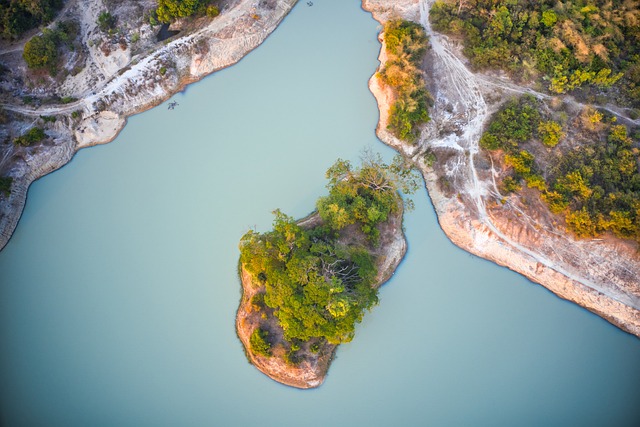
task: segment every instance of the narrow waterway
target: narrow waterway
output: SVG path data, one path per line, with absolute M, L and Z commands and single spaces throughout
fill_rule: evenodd
M 172 111 L 164 105 L 133 118 L 114 143 L 81 151 L 69 165 L 32 185 L 26 210 L 13 238 L 0 254 L 0 425 L 7 426 L 393 426 L 637 426 L 640 417 L 640 341 L 577 306 L 561 300 L 518 275 L 460 251 L 443 236 L 425 191 L 415 195 L 416 209 L 405 217 L 410 252 L 392 280 L 381 289 L 380 305 L 365 317 L 353 342 L 340 348 L 323 387 L 305 392 L 276 384 L 248 364 L 234 330 L 234 318 L 241 290 L 237 277 L 238 240 L 249 227 L 268 230 L 275 207 L 295 217 L 307 214 L 325 187 L 324 172 L 338 157 L 356 160 L 364 147 L 372 147 L 389 158 L 392 152 L 374 138 L 378 110 L 366 82 L 377 66 L 377 25 L 355 0 L 315 0 L 312 8 L 301 2 L 266 43 L 233 67 L 209 77 L 173 98 L 180 104 Z

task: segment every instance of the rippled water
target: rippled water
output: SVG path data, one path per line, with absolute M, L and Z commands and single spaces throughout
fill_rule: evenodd
M 366 83 L 377 64 L 377 25 L 356 1 L 315 0 L 312 8 L 301 2 L 267 42 L 237 65 L 205 79 L 174 98 L 180 105 L 171 112 L 164 106 L 131 118 L 123 133 L 110 145 L 83 150 L 68 166 L 32 185 L 25 213 L 12 240 L 0 256 L 0 424 L 8 426 L 361 426 L 636 426 L 640 418 L 640 341 L 513 273 L 458 250 L 442 235 L 425 191 L 415 196 L 417 207 L 404 221 L 411 249 L 395 276 L 381 291 L 381 303 L 364 319 L 353 342 L 340 348 L 325 384 L 317 390 L 301 391 L 272 382 L 247 363 L 234 330 L 234 317 L 240 293 L 236 272 L 238 238 L 250 227 L 268 230 L 275 207 L 297 217 L 307 213 L 324 189 L 324 171 L 338 156 L 354 160 L 365 146 L 391 156 L 374 135 L 378 111 Z

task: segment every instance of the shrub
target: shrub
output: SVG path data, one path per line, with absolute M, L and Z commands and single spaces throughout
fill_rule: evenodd
M 14 139 L 14 144 L 25 147 L 29 146 L 42 140 L 46 137 L 46 135 L 43 129 L 38 127 L 33 127 L 28 131 L 24 134 Z
M 538 126 L 538 132 L 542 140 L 543 144 L 549 147 L 553 147 L 557 145 L 564 136 L 561 125 L 555 121 L 549 120 L 551 121 L 541 121 Z
M 0 2 L 0 37 L 11 39 L 19 38 L 22 34 L 30 29 L 51 21 L 64 2 L 60 0 L 4 0 Z
M 593 220 L 590 215 L 585 208 L 578 211 L 569 212 L 565 217 L 568 228 L 572 231 L 579 237 L 591 237 L 596 235 L 596 224 Z
M 158 7 L 156 10 L 156 14 L 159 22 L 168 23 L 178 18 L 188 17 L 200 12 L 204 12 L 204 7 L 206 3 L 204 0 L 158 0 Z
M 52 123 L 56 122 L 57 118 L 54 116 L 40 116 L 41 119 L 46 123 Z
M 384 35 L 388 59 L 378 76 L 384 83 L 393 88 L 396 93 L 396 99 L 389 111 L 389 128 L 395 136 L 405 141 L 412 142 L 417 138 L 419 126 L 429 121 L 428 107 L 433 103 L 430 93 L 425 89 L 425 83 L 420 66 L 428 44 L 428 40 L 423 28 L 418 24 L 407 21 L 393 20 L 385 24 Z
M 213 5 L 209 5 L 206 10 L 206 15 L 211 18 L 217 17 L 220 13 L 220 12 L 218 7 Z
M 102 32 L 107 32 L 115 28 L 116 18 L 107 11 L 103 11 L 98 17 L 97 23 L 99 28 Z
M 58 53 L 56 43 L 55 34 L 50 30 L 45 29 L 42 35 L 32 37 L 25 45 L 23 53 L 23 57 L 29 68 L 34 69 L 47 69 L 53 73 L 56 67 L 58 59 Z
M 265 330 L 259 327 L 255 329 L 252 333 L 250 337 L 250 346 L 253 352 L 260 355 L 267 357 L 271 357 L 271 344 L 267 341 L 269 333 Z
M 503 180 L 500 187 L 501 191 L 506 193 L 508 194 L 513 192 L 517 192 L 521 190 L 521 186 L 518 182 L 517 180 L 510 176 L 506 176 Z

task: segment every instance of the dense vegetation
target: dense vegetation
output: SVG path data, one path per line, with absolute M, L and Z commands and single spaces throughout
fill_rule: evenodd
M 573 138 L 581 143 L 567 153 L 556 151 L 549 165 L 545 166 L 546 174 L 544 178 L 540 172 L 541 168 L 532 153 L 522 148 L 523 144 L 543 143 L 550 148 L 561 142 L 565 132 L 559 123 L 545 119 L 539 109 L 539 102 L 528 96 L 507 103 L 492 119 L 480 142 L 481 147 L 490 150 L 501 150 L 504 154 L 504 164 L 511 168 L 511 174 L 502 181 L 502 192 L 520 191 L 523 180 L 528 187 L 539 189 L 552 212 L 564 215 L 568 228 L 580 237 L 589 237 L 605 231 L 610 231 L 620 238 L 634 238 L 640 241 L 640 187 L 639 152 L 625 126 L 617 124 L 614 118 L 592 109 L 587 109 L 572 122 Z
M 56 74 L 60 56 L 60 49 L 64 44 L 71 49 L 79 29 L 76 23 L 68 21 L 58 23 L 54 30 L 48 29 L 44 29 L 41 35 L 37 35 L 31 38 L 25 45 L 23 53 L 23 57 L 28 67 L 32 69 L 42 69 L 46 70 L 52 75 Z
M 420 68 L 428 45 L 428 40 L 423 28 L 418 24 L 407 21 L 391 20 L 386 23 L 384 29 L 384 36 L 388 58 L 379 74 L 381 80 L 395 90 L 396 98 L 389 112 L 389 128 L 395 136 L 403 140 L 412 141 L 417 137 L 419 126 L 430 120 L 428 109 L 432 102 L 431 96 L 426 89 L 423 74 Z
M 610 0 L 548 0 L 534 1 L 496 0 L 459 0 L 446 2 L 440 1 L 435 3 L 429 14 L 435 30 L 463 36 L 465 45 L 464 53 L 469 57 L 473 65 L 480 68 L 493 67 L 506 69 L 516 76 L 527 80 L 541 75 L 548 82 L 548 87 L 552 92 L 563 93 L 585 85 L 608 87 L 623 78 L 620 85 L 630 102 L 640 105 L 640 10 L 638 1 Z
M 197 15 L 205 15 L 212 17 L 219 15 L 219 10 L 217 6 L 211 4 L 212 0 L 158 0 L 158 6 L 156 10 L 156 14 L 159 22 L 168 23 L 176 19 Z
M 395 167 L 382 164 L 377 157 L 364 162 L 361 168 L 353 169 L 348 162 L 339 159 L 328 172 L 330 195 L 319 200 L 319 212 L 324 224 L 307 230 L 277 210 L 272 231 L 265 233 L 250 231 L 240 241 L 241 264 L 253 276 L 257 286 L 264 286 L 264 295 L 261 290 L 251 302 L 256 308 L 267 307 L 272 310 L 284 332 L 284 338 L 296 349 L 301 342 L 311 341 L 338 344 L 350 341 L 353 337 L 356 323 L 361 321 L 364 312 L 377 303 L 377 292 L 372 285 L 376 275 L 375 259 L 365 245 L 345 244 L 339 239 L 347 225 L 358 223 L 367 235 L 375 236 L 374 228 L 399 209 L 401 201 L 396 189 L 414 187 L 413 176 L 405 171 L 395 173 Z M 261 354 L 270 353 L 269 333 L 263 331 L 252 334 L 250 342 L 253 350 Z
M 318 212 L 331 229 L 338 231 L 351 224 L 358 223 L 365 234 L 373 241 L 377 241 L 379 233 L 376 227 L 379 223 L 386 221 L 390 213 L 395 212 L 398 206 L 396 188 L 408 194 L 414 192 L 418 185 L 411 172 L 404 164 L 400 157 L 396 157 L 390 165 L 384 164 L 379 157 L 375 158 L 371 157 L 364 159 L 361 167 L 354 170 L 349 162 L 339 159 L 327 172 L 329 195 L 318 200 L 317 204 Z
M 0 0 L 0 36 L 7 39 L 14 39 L 18 38 L 25 32 L 39 25 L 49 23 L 63 4 L 62 0 Z

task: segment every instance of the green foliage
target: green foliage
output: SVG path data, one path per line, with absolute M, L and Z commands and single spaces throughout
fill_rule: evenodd
M 252 333 L 250 337 L 250 346 L 252 351 L 257 354 L 267 357 L 271 357 L 271 345 L 268 340 L 269 332 L 259 327 L 255 329 Z
M 534 162 L 534 158 L 532 154 L 525 150 L 522 150 L 518 153 L 513 155 L 509 154 L 505 154 L 505 163 L 509 166 L 513 167 L 516 176 L 524 177 L 529 175 L 533 166 Z
M 561 125 L 555 121 L 549 120 L 551 121 L 541 121 L 538 126 L 538 132 L 542 140 L 543 144 L 547 146 L 552 147 L 556 146 L 564 136 Z
M 55 123 L 57 119 L 55 116 L 42 116 L 41 114 L 40 118 L 46 123 Z
M 343 247 L 320 230 L 305 231 L 290 218 L 277 211 L 273 231 L 261 235 L 251 231 L 241 239 L 241 263 L 255 277 L 260 275 L 265 278 L 265 289 L 264 304 L 274 309 L 274 313 L 283 329 L 285 340 L 297 339 L 307 341 L 312 338 L 322 338 L 334 344 L 350 341 L 353 336 L 355 323 L 361 320 L 364 312 L 377 302 L 376 291 L 370 286 L 376 273 L 370 254 L 362 249 Z
M 363 159 L 361 167 L 354 169 L 349 162 L 339 159 L 327 172 L 329 195 L 319 199 L 317 203 L 318 212 L 324 221 L 334 230 L 339 230 L 351 224 L 359 223 L 363 232 L 372 240 L 376 241 L 378 236 L 377 225 L 387 220 L 389 214 L 396 211 L 398 204 L 397 188 L 407 194 L 413 193 L 418 187 L 418 182 L 411 169 L 407 167 L 401 157 L 397 156 L 390 165 L 384 164 L 379 156 L 369 155 Z
M 53 73 L 56 67 L 58 60 L 57 37 L 53 31 L 45 29 L 41 36 L 35 36 L 28 41 L 25 45 L 23 53 L 23 57 L 29 68 L 36 69 L 47 69 Z
M 568 226 L 578 237 L 593 237 L 596 233 L 596 224 L 587 210 L 584 208 L 578 211 L 572 211 L 567 214 L 565 219 Z
M 425 82 L 420 68 L 428 43 L 428 39 L 422 27 L 418 24 L 407 21 L 392 20 L 387 22 L 384 29 L 384 36 L 388 58 L 379 74 L 380 79 L 386 84 L 393 88 L 397 95 L 395 101 L 390 108 L 389 115 L 389 129 L 399 138 L 410 142 L 415 140 L 418 134 L 419 126 L 429 121 L 428 107 L 433 103 L 430 93 L 425 89 Z
M 102 32 L 107 32 L 115 28 L 116 21 L 116 17 L 112 15 L 107 11 L 102 11 L 98 17 L 97 23 L 99 28 Z
M 609 127 L 603 132 L 607 139 L 590 145 L 581 146 L 564 157 L 557 167 L 558 171 L 555 179 L 550 185 L 563 203 L 570 208 L 571 216 L 567 215 L 567 225 L 579 235 L 593 235 L 597 232 L 610 231 L 619 237 L 640 239 L 640 172 L 638 168 L 639 160 L 637 152 L 633 147 L 633 142 L 627 134 L 627 128 L 622 125 L 605 125 Z M 586 214 L 589 215 L 590 222 L 586 220 Z
M 25 32 L 41 24 L 45 24 L 51 21 L 62 5 L 62 0 L 0 0 L 0 37 L 7 39 L 17 39 Z
M 518 99 L 513 99 L 509 101 L 502 107 L 498 113 L 493 116 L 487 129 L 482 136 L 480 140 L 480 146 L 485 149 L 490 150 L 494 150 L 501 149 L 510 152 L 516 150 L 519 143 L 532 139 L 534 131 L 538 126 L 540 119 L 536 100 L 531 96 L 525 96 Z
M 521 186 L 516 179 L 515 179 L 511 176 L 506 176 L 502 181 L 500 189 L 503 192 L 507 194 L 520 191 L 521 190 Z
M 624 76 L 623 88 L 627 90 L 627 99 L 637 105 L 640 101 L 636 88 L 637 77 L 631 76 L 640 62 L 640 12 L 637 2 L 627 2 L 603 0 L 578 1 L 566 0 L 519 1 L 509 0 L 475 0 L 457 1 L 436 1 L 431 10 L 430 17 L 435 30 L 464 37 L 464 51 L 473 65 L 479 68 L 503 68 L 514 76 L 527 80 L 541 76 L 547 81 L 552 92 L 563 93 L 588 85 L 606 88 L 617 82 Z
M 542 192 L 544 192 L 548 190 L 548 188 L 545 180 L 541 175 L 535 174 L 530 174 L 524 178 L 529 188 L 533 188 L 537 189 Z
M 210 5 L 206 7 L 206 15 L 211 18 L 217 17 L 220 13 L 218 6 Z
M 370 158 L 354 171 L 348 161 L 338 160 L 327 172 L 330 195 L 318 201 L 319 210 L 325 224 L 309 230 L 303 229 L 287 216 L 276 210 L 272 231 L 265 233 L 250 231 L 243 236 L 240 243 L 240 263 L 265 289 L 263 301 L 273 312 L 284 332 L 284 339 L 290 342 L 316 340 L 325 340 L 330 343 L 337 344 L 349 341 L 353 338 L 356 323 L 360 322 L 365 311 L 377 303 L 377 294 L 372 285 L 377 273 L 373 256 L 367 249 L 356 245 L 346 246 L 338 241 L 339 230 L 357 221 L 368 236 L 375 236 L 376 225 L 385 220 L 391 211 L 398 209 L 397 188 L 410 189 L 415 183 L 411 183 L 410 172 L 400 170 L 400 161 L 385 166 L 376 158 Z
M 158 0 L 158 6 L 156 10 L 157 20 L 162 23 L 168 23 L 176 19 L 209 12 L 207 6 L 208 0 Z
M 0 194 L 4 194 L 4 196 L 9 197 L 11 193 L 11 189 L 13 181 L 13 177 L 2 176 L 4 177 L 0 177 Z
M 23 58 L 30 69 L 44 69 L 48 70 L 50 74 L 55 74 L 59 60 L 59 49 L 62 45 L 66 45 L 70 48 L 79 31 L 78 23 L 70 21 L 61 21 L 54 30 L 46 28 L 42 30 L 42 34 L 32 37 L 25 45 L 23 52 Z
M 24 134 L 14 139 L 14 144 L 20 146 L 26 147 L 39 142 L 43 140 L 46 136 L 46 135 L 43 129 L 38 127 L 33 127 L 28 131 Z

